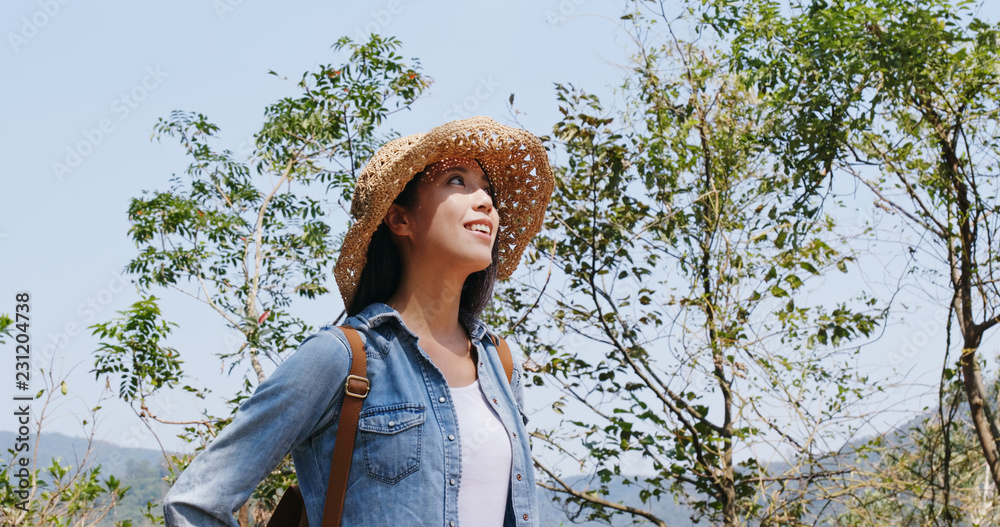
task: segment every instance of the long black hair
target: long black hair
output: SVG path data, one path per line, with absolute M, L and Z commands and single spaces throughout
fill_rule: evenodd
M 374 302 L 385 302 L 397 291 L 402 275 L 403 263 L 398 249 L 392 239 L 390 230 L 385 223 L 381 223 L 373 235 L 368 246 L 366 263 L 360 275 L 358 286 L 351 304 L 347 310 L 348 316 L 353 316 Z M 492 262 L 486 269 L 470 274 L 463 284 L 460 301 L 460 308 L 477 317 L 492 299 L 499 259 L 499 245 L 495 241 L 492 248 Z M 417 184 L 424 174 L 423 170 L 411 179 L 393 202 L 405 208 L 414 207 L 417 197 Z

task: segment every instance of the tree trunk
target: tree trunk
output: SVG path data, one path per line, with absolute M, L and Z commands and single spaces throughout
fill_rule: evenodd
M 980 325 L 975 322 L 972 304 L 974 283 L 977 273 L 974 257 L 977 240 L 971 218 L 973 206 L 969 196 L 970 189 L 961 172 L 962 162 L 956 152 L 952 137 L 942 125 L 942 121 L 929 104 L 925 104 L 925 116 L 929 117 L 937 130 L 943 170 L 954 196 L 954 216 L 958 224 L 958 238 L 946 240 L 954 294 L 953 305 L 963 337 L 963 348 L 960 361 L 964 386 L 970 408 L 971 419 L 998 492 L 1000 492 L 1000 431 L 990 408 L 987 404 L 987 395 L 977 357 L 977 352 L 984 331 L 992 326 L 993 321 Z
M 998 455 L 998 443 L 999 435 L 995 421 L 988 416 L 989 410 L 986 404 L 986 391 L 977 357 L 978 341 L 972 347 L 968 342 L 962 352 L 961 365 L 965 390 L 969 402 L 971 418 L 986 461 L 991 473 L 995 488 L 1000 493 L 1000 455 Z

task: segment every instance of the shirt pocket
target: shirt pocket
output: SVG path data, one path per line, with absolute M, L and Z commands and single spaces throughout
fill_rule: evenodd
M 425 420 L 425 409 L 422 404 L 410 403 L 401 403 L 366 409 L 360 417 L 358 426 L 362 441 L 367 472 L 371 478 L 390 484 L 394 484 L 420 469 L 420 461 L 423 424 Z

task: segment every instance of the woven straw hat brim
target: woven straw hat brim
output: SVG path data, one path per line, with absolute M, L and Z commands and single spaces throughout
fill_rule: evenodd
M 527 131 L 499 124 L 486 116 L 446 123 L 427 132 L 415 134 L 390 141 L 380 149 L 363 169 L 357 181 L 351 208 L 355 221 L 348 230 L 335 267 L 335 277 L 346 307 L 351 305 L 366 260 L 368 244 L 391 204 L 411 179 L 428 165 L 446 158 L 476 158 L 490 179 L 499 216 L 499 226 L 495 243 L 499 245 L 498 279 L 506 279 L 514 272 L 527 245 L 542 227 L 545 209 L 549 202 L 554 186 L 554 179 L 546 152 L 539 139 Z

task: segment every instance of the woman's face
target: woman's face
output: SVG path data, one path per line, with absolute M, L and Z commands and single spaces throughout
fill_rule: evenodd
M 407 258 L 411 263 L 430 262 L 445 265 L 467 275 L 484 269 L 492 263 L 492 251 L 499 225 L 499 217 L 493 202 L 491 184 L 475 159 L 455 158 L 442 160 L 427 167 L 417 184 L 416 201 L 414 205 L 405 209 L 394 204 L 387 215 L 387 222 L 395 233 L 405 239 L 397 241 L 406 245 Z M 402 213 L 405 218 L 405 225 L 390 217 Z

